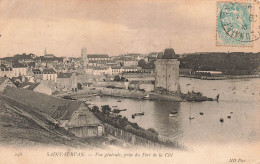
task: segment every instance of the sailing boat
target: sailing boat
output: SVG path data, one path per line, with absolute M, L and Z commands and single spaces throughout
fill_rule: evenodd
M 236 90 L 236 87 L 235 82 L 232 82 L 232 90 Z
M 222 109 L 221 111 L 221 115 L 220 122 L 223 123 L 224 121 L 223 117 L 222 116 Z
M 132 114 L 132 118 L 134 118 L 136 116 L 140 116 L 144 115 L 144 112 L 141 112 L 141 103 L 140 105 L 140 112 L 139 112 Z
M 171 111 L 169 114 L 170 117 L 174 117 L 177 116 L 178 112 L 177 114 L 177 111 Z
M 177 113 L 177 109 L 172 110 L 169 114 L 169 117 L 173 117 L 177 116 L 178 112 Z M 172 105 L 173 107 L 173 104 Z
M 219 100 L 219 93 L 216 97 L 217 103 Z
M 191 105 L 190 108 L 190 114 L 189 118 L 190 120 L 195 118 L 193 117 L 195 116 L 191 116 Z

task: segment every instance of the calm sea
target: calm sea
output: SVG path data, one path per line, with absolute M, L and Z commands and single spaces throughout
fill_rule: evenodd
M 186 78 L 180 78 L 181 89 L 183 93 L 193 90 L 197 92 L 201 92 L 205 95 L 209 97 L 215 98 L 217 94 L 220 94 L 219 102 L 202 102 L 198 103 L 182 102 L 155 101 L 132 99 L 109 97 L 94 97 L 91 102 L 99 106 L 107 104 L 111 106 L 116 106 L 120 109 L 127 109 L 127 111 L 121 112 L 122 115 L 127 117 L 131 122 L 135 122 L 144 128 L 153 128 L 158 131 L 160 135 L 171 139 L 175 139 L 180 142 L 189 147 L 195 143 L 196 145 L 211 143 L 209 144 L 228 143 L 250 143 L 259 142 L 260 138 L 260 79 L 247 79 L 225 80 L 215 80 L 211 81 Z M 134 120 L 131 116 L 132 114 L 140 111 L 145 113 L 144 116 L 136 117 Z M 176 117 L 169 117 L 169 112 L 177 109 L 178 113 Z M 193 120 L 188 119 L 190 115 L 194 116 Z M 225 119 L 223 123 L 218 120 L 221 118 Z M 199 114 L 203 111 L 203 115 Z M 227 116 L 231 116 L 230 120 Z

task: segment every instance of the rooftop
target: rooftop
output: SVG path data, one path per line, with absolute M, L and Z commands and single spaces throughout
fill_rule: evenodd
M 58 74 L 57 78 L 69 78 L 74 74 L 70 73 L 62 73 Z
M 9 79 L 6 77 L 0 77 L 0 86 L 5 80 Z
M 115 69 L 121 69 L 121 67 L 119 66 L 113 66 L 110 68 Z
M 13 68 L 24 68 L 25 67 L 22 63 L 16 62 L 13 63 Z
M 167 49 L 166 48 L 163 54 L 160 54 L 156 57 L 159 59 L 177 59 L 178 57 L 175 53 L 174 49 L 170 48 Z
M 43 72 L 43 74 L 55 74 L 57 72 L 55 70 L 51 69 L 44 69 Z
M 124 66 L 121 68 L 126 69 L 138 69 L 140 67 L 136 66 Z
M 108 58 L 110 57 L 106 54 L 91 54 L 87 55 L 87 58 Z
M 50 116 L 55 119 L 68 120 L 71 116 L 79 107 L 81 103 L 81 102 L 62 99 L 36 92 L 26 89 L 22 89 L 18 88 L 10 87 L 7 86 L 3 93 L 5 95 L 19 102 L 24 104 L 29 105 L 33 108 L 42 112 Z
M 67 124 L 66 123 L 66 127 L 72 128 L 75 127 L 79 127 L 91 125 L 97 125 L 101 124 L 101 121 L 98 120 L 91 111 L 88 110 L 90 109 L 85 108 L 82 104 L 79 109 L 75 112 L 73 114 L 71 118 Z

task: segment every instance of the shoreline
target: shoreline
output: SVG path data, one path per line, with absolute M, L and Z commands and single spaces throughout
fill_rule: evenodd
M 132 90 L 120 89 L 114 89 L 103 87 L 96 87 L 95 91 L 90 93 L 86 90 L 66 95 L 66 96 L 70 96 L 73 99 L 80 99 L 89 98 L 93 96 L 106 96 L 117 97 L 135 99 L 143 100 L 160 101 L 180 102 L 194 102 L 211 101 L 215 101 L 215 99 L 200 95 L 199 97 L 197 93 L 188 93 L 186 94 L 182 93 L 174 95 L 163 95 L 153 92 L 145 92 Z
M 107 96 L 117 97 L 130 98 L 135 99 L 150 100 L 167 101 L 183 102 L 187 100 L 182 99 L 181 96 L 160 95 L 152 92 L 147 92 L 135 91 L 131 91 L 123 89 L 119 89 L 101 88 L 97 88 L 97 94 L 100 96 L 104 95 Z M 148 95 L 153 96 L 146 99 L 144 98 Z
M 180 74 L 180 77 L 191 78 L 203 80 L 222 80 L 235 79 L 239 79 L 254 78 L 260 78 L 260 75 L 231 75 L 215 76 L 204 76 L 194 75 L 190 75 Z

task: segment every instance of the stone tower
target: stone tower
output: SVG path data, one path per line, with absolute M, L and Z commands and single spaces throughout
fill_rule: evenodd
M 165 50 L 163 54 L 158 56 L 156 61 L 155 62 L 155 89 L 157 89 L 161 88 L 171 92 L 179 93 L 180 92 L 179 75 L 179 69 L 180 61 L 178 61 L 178 56 L 175 54 L 174 49 L 170 48 Z
M 83 61 L 83 66 L 86 66 L 87 64 L 87 49 L 85 47 L 81 49 L 81 57 Z

